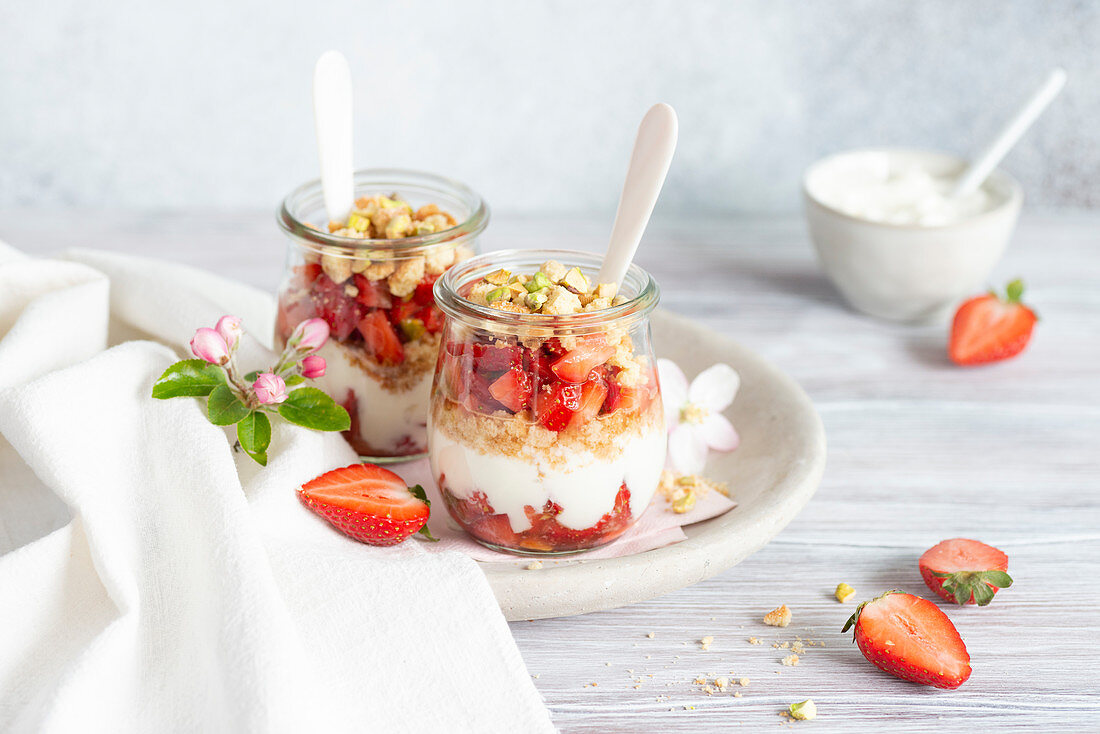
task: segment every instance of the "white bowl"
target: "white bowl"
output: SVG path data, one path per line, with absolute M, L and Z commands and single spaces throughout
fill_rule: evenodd
M 1022 203 L 1022 189 L 1015 179 L 999 170 L 993 172 L 982 187 L 994 202 L 988 210 L 954 223 L 929 226 L 885 223 L 853 216 L 825 203 L 827 188 L 843 178 L 842 172 L 871 156 L 883 156 L 885 165 L 919 165 L 935 177 L 960 174 L 966 163 L 957 157 L 935 152 L 898 149 L 862 149 L 833 154 L 808 167 L 803 179 L 803 197 L 810 234 L 827 275 L 854 308 L 874 316 L 894 321 L 927 322 L 945 319 L 959 300 L 980 291 L 1003 253 L 1014 228 Z

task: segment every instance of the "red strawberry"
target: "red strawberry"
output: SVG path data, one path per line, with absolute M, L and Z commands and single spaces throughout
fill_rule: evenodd
M 382 363 L 387 364 L 398 364 L 404 361 L 404 350 L 397 334 L 393 327 L 387 319 L 384 311 L 376 310 L 363 317 L 358 326 L 359 330 L 363 337 L 367 351 Z
M 509 369 L 514 365 L 522 363 L 522 347 L 504 344 L 475 344 L 473 347 L 474 367 L 478 372 L 502 372 Z
M 1016 280 L 1008 284 L 1005 298 L 1001 299 L 995 292 L 969 299 L 956 312 L 952 326 L 948 350 L 951 360 L 960 365 L 974 365 L 1007 359 L 1021 352 L 1029 342 L 1037 317 L 1032 310 L 1020 302 L 1024 287 L 1022 281 Z
M 971 673 L 970 658 L 964 643 L 949 618 L 931 601 L 906 593 L 892 591 L 860 605 L 841 631 L 854 627 L 854 639 L 863 655 L 877 667 L 901 679 L 945 689 L 955 689 L 967 680 Z
M 990 603 L 998 589 L 1010 587 L 1013 579 L 1007 574 L 1008 556 L 998 549 L 975 540 L 957 538 L 943 541 L 925 552 L 919 559 L 920 572 L 929 588 L 948 602 L 984 606 Z
M 347 339 L 354 331 L 366 309 L 355 299 L 347 295 L 343 285 L 334 283 L 327 275 L 321 274 L 314 283 L 311 294 L 318 316 L 326 321 L 330 328 L 332 337 L 339 341 Z
M 568 426 L 573 416 L 580 408 L 581 385 L 556 383 L 541 391 L 538 397 L 537 413 L 539 422 L 546 428 L 553 431 L 561 431 Z
M 392 304 L 392 297 L 385 281 L 370 281 L 361 274 L 354 274 L 354 282 L 358 292 L 355 299 L 364 306 L 371 308 L 389 309 Z
M 395 325 L 406 319 L 414 318 L 417 312 L 421 307 L 410 299 L 409 301 L 399 301 L 394 303 L 390 310 L 390 319 Z
M 433 334 L 438 333 L 442 330 L 444 322 L 442 312 L 436 306 L 426 306 L 417 313 L 416 318 L 420 319 L 424 324 L 428 332 Z
M 530 375 L 522 369 L 522 365 L 514 365 L 490 385 L 489 390 L 492 397 L 514 413 L 521 411 L 527 406 L 533 392 L 532 381 Z
M 307 263 L 293 267 L 293 271 L 300 277 L 302 284 L 307 285 L 313 283 L 322 272 L 322 266 L 318 263 Z
M 356 540 L 373 545 L 387 546 L 397 544 L 419 531 L 431 537 L 425 526 L 431 510 L 421 486 L 408 487 L 401 477 L 391 471 L 372 464 L 355 464 L 327 472 L 303 485 L 298 492 L 301 501 L 314 512 L 327 520 L 343 533 Z
M 434 305 L 434 299 L 433 290 L 435 281 L 438 279 L 439 275 L 426 275 L 422 281 L 417 285 L 412 299 L 421 306 L 429 306 Z
M 566 352 L 551 365 L 551 369 L 560 379 L 574 383 L 584 383 L 592 369 L 603 364 L 615 354 L 615 349 L 599 341 L 581 342 L 575 349 Z
M 609 392 L 608 384 L 602 377 L 593 374 L 581 388 L 581 393 L 578 410 L 571 419 L 570 424 L 575 427 L 582 426 L 599 414 Z

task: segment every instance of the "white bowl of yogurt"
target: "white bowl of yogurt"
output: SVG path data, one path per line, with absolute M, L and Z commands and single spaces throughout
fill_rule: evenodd
M 976 191 L 954 199 L 947 195 L 966 163 L 961 158 L 943 153 L 900 149 L 861 149 L 831 155 L 810 166 L 803 178 L 803 196 L 810 234 L 826 273 L 848 302 L 857 310 L 888 320 L 915 322 L 944 320 L 958 301 L 982 288 L 1004 251 L 1016 223 L 1023 199 L 1020 185 L 1005 172 L 996 169 Z

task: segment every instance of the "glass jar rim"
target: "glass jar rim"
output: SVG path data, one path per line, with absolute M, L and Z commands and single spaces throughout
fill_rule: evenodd
M 477 304 L 459 295 L 459 289 L 476 279 L 497 269 L 518 263 L 538 265 L 550 259 L 596 272 L 603 261 L 603 256 L 583 251 L 559 249 L 515 249 L 487 252 L 456 264 L 437 279 L 434 288 L 435 302 L 447 315 L 475 325 L 490 324 L 493 330 L 501 331 L 503 327 L 513 327 L 518 330 L 541 329 L 581 331 L 605 328 L 610 325 L 619 325 L 647 316 L 659 302 L 660 290 L 654 278 L 637 264 L 631 264 L 622 283 L 633 285 L 634 295 L 621 304 L 604 309 L 572 314 L 527 314 L 501 310 Z
M 395 189 L 403 193 L 413 191 L 452 198 L 465 206 L 469 213 L 464 220 L 449 228 L 428 234 L 395 239 L 347 237 L 316 229 L 305 222 L 303 209 L 323 210 L 323 192 L 320 179 L 313 179 L 295 188 L 282 201 L 276 215 L 277 224 L 288 236 L 311 249 L 340 248 L 353 252 L 366 249 L 387 251 L 411 256 L 440 243 L 462 241 L 481 233 L 487 226 L 490 214 L 488 206 L 476 192 L 461 182 L 432 173 L 410 169 L 388 168 L 369 168 L 355 171 L 353 175 L 356 195 L 360 192 Z

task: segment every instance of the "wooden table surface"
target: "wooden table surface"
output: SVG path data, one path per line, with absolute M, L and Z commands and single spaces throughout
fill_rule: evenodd
M 801 382 L 823 417 L 829 444 L 828 466 L 818 494 L 790 526 L 751 559 L 701 584 L 631 607 L 572 618 L 512 623 L 515 639 L 562 732 L 693 732 L 789 725 L 824 731 L 1100 731 L 1100 682 L 1092 670 L 1100 633 L 1100 588 L 1091 576 L 1100 570 L 1100 213 L 1026 213 L 994 281 L 1022 275 L 1041 320 L 1030 348 L 1017 360 L 983 368 L 957 369 L 945 357 L 946 326 L 906 327 L 873 321 L 849 311 L 819 271 L 800 219 L 731 220 L 694 223 L 656 222 L 638 257 L 663 287 L 663 307 L 691 316 L 761 353 Z M 987 608 L 946 608 L 972 654 L 973 676 L 959 691 L 938 691 L 893 679 L 868 664 L 840 628 L 854 609 L 831 598 L 837 582 L 851 583 L 861 600 L 893 587 L 928 596 L 915 562 L 922 551 L 943 538 L 975 537 L 1006 550 L 1015 584 Z M 273 290 L 282 268 L 284 245 L 269 213 L 98 214 L 70 219 L 60 228 L 55 216 L 0 213 L 0 238 L 37 255 L 76 246 L 146 254 L 213 270 Z M 498 219 L 484 237 L 483 248 L 532 247 L 600 248 L 609 230 L 606 222 L 547 219 Z M 708 696 L 693 680 L 730 674 L 751 679 L 748 686 Z M 816 722 L 789 724 L 779 712 L 805 697 L 817 702 Z M 783 602 L 794 611 L 787 629 L 764 627 L 762 615 Z M 794 668 L 779 663 L 796 637 L 813 641 Z M 706 634 L 715 638 L 707 651 L 697 641 Z

